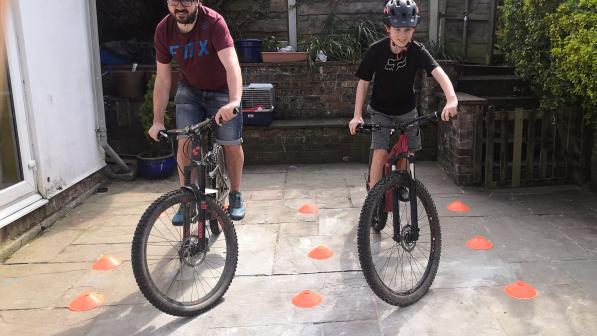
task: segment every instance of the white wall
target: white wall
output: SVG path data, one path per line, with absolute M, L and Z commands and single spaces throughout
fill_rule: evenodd
M 38 187 L 41 194 L 47 199 L 104 167 L 103 152 L 96 137 L 96 95 L 93 90 L 93 58 L 91 54 L 89 26 L 89 17 L 86 0 L 62 0 L 58 1 L 20 0 L 17 6 L 21 59 L 28 105 L 28 111 L 31 117 L 30 133 L 37 164 Z

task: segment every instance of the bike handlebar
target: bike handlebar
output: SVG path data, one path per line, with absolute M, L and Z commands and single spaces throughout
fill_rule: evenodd
M 180 129 L 162 130 L 158 132 L 158 140 L 160 141 L 170 139 L 171 135 L 177 136 L 178 135 L 190 135 L 199 133 L 205 129 L 212 127 L 215 122 L 215 115 L 198 123 L 191 125 L 187 126 L 184 128 Z M 240 111 L 239 107 L 235 107 L 232 114 L 237 115 Z
M 357 133 L 369 133 L 373 131 L 381 130 L 381 128 L 399 129 L 404 133 L 407 129 L 416 125 L 416 123 L 420 127 L 428 123 L 436 122 L 440 119 L 437 111 L 431 114 L 425 115 L 415 118 L 410 119 L 402 122 L 388 123 L 389 124 L 381 123 L 366 123 L 362 124 L 357 127 Z

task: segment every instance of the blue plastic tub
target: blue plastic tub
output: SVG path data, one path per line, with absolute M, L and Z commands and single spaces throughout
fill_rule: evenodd
M 175 170 L 177 166 L 176 161 L 174 154 L 170 154 L 158 157 L 152 157 L 149 151 L 138 155 L 137 168 L 138 173 L 143 177 L 150 179 L 156 179 L 165 178 L 171 176 Z
M 239 59 L 240 63 L 262 63 L 261 53 L 261 49 L 262 41 L 257 39 L 244 39 L 235 41 L 235 46 Z

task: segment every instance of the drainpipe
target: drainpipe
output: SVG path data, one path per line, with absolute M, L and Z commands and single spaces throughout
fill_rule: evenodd
M 298 45 L 297 22 L 297 9 L 296 0 L 288 0 L 288 16 L 289 38 L 289 43 L 296 52 Z
M 97 18 L 96 4 L 96 0 L 90 0 L 89 2 L 85 1 L 89 15 L 89 23 L 90 49 L 92 62 L 93 88 L 95 95 L 95 105 L 97 113 L 96 117 L 97 121 L 97 126 L 96 131 L 99 136 L 99 141 L 101 146 L 109 157 L 111 157 L 122 169 L 122 173 L 129 173 L 130 169 L 114 150 L 109 146 L 108 141 L 104 107 L 101 70 L 99 58 L 100 53 L 99 48 L 99 42 Z
M 463 21 L 463 38 L 462 36 L 463 44 L 463 50 L 464 58 L 466 59 L 468 52 L 468 26 L 469 20 L 470 0 L 465 0 L 464 6 Z

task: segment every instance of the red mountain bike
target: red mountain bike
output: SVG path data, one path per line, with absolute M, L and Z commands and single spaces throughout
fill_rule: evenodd
M 392 148 L 388 150 L 388 159 L 385 165 L 383 178 L 373 187 L 369 191 L 361 211 L 358 227 L 358 237 L 357 241 L 360 264 L 369 285 L 376 295 L 389 304 L 400 306 L 409 305 L 417 301 L 426 293 L 433 281 L 438 269 L 441 251 L 441 233 L 439 220 L 435 204 L 426 188 L 415 176 L 415 155 L 408 152 L 408 137 L 406 131 L 411 127 L 420 127 L 428 123 L 437 122 L 438 117 L 436 113 L 393 124 L 364 124 L 357 130 L 362 133 L 366 133 L 383 128 L 389 128 L 399 132 L 398 140 Z M 407 165 L 401 164 L 406 160 Z

